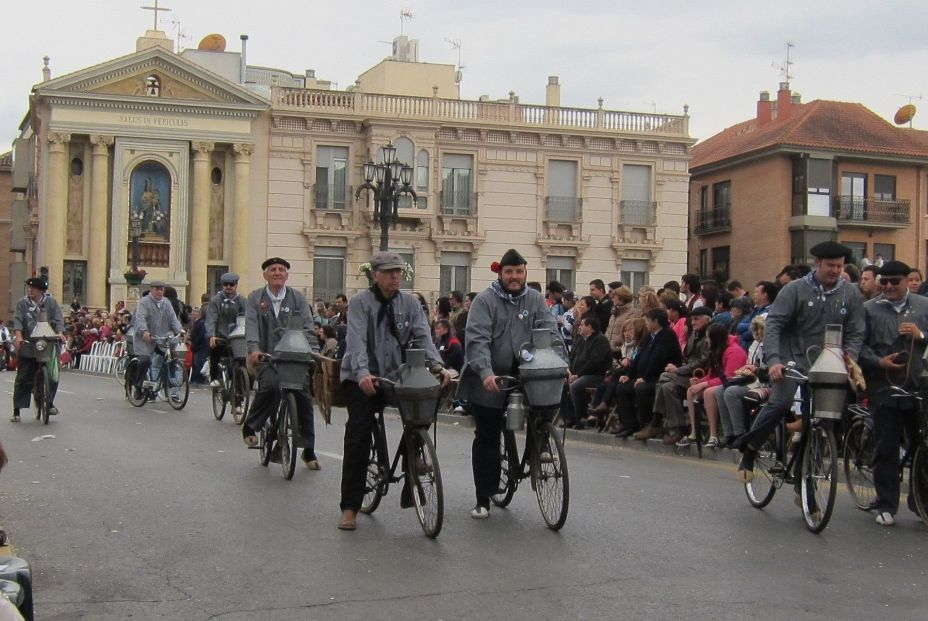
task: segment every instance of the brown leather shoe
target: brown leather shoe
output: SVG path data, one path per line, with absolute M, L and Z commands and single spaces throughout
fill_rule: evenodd
M 667 434 L 663 439 L 663 444 L 673 446 L 682 439 L 683 435 L 680 431 L 675 431 Z
M 638 431 L 631 435 L 634 439 L 644 441 L 650 438 L 652 430 L 651 426 L 646 426 Z
M 336 527 L 340 530 L 352 531 L 357 529 L 356 512 L 349 509 L 344 509 Z

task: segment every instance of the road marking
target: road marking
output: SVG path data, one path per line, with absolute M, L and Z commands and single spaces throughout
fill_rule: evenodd
M 319 451 L 315 451 L 316 455 L 320 455 L 333 458 L 342 461 L 344 459 L 342 455 L 333 453 Z

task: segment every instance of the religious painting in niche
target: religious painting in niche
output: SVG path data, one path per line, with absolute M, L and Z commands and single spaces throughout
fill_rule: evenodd
M 169 242 L 170 226 L 171 198 L 171 183 L 170 174 L 164 166 L 154 161 L 147 161 L 138 165 L 132 172 L 130 178 L 130 218 L 133 213 L 138 213 L 141 217 L 141 240 L 157 242 Z

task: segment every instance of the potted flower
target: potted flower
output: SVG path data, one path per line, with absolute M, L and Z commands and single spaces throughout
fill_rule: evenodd
M 147 274 L 147 273 L 144 269 L 136 268 L 134 270 L 132 269 L 124 273 L 124 277 L 128 285 L 137 286 L 141 284 Z

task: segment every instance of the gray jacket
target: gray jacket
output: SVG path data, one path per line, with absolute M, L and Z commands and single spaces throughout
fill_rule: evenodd
M 520 295 L 512 296 L 499 289 L 498 281 L 476 296 L 470 308 L 466 328 L 465 351 L 465 363 L 459 383 L 457 397 L 490 408 L 503 408 L 507 397 L 507 393 L 488 393 L 483 386 L 483 380 L 492 375 L 513 375 L 518 369 L 518 353 L 522 345 L 531 341 L 531 330 L 537 326 L 551 330 L 553 348 L 566 361 L 566 351 L 555 320 L 546 305 L 542 294 L 528 287 Z
M 286 287 L 286 291 L 278 314 L 275 316 L 272 302 L 266 291 L 266 287 L 261 287 L 248 294 L 245 311 L 246 321 L 246 343 L 249 354 L 257 351 L 272 354 L 288 324 L 291 316 L 299 312 L 303 331 L 313 352 L 320 351 L 314 329 L 313 313 L 302 294 L 290 287 Z
M 426 316 L 418 300 L 410 294 L 399 292 L 392 298 L 393 318 L 387 317 L 378 323 L 377 318 L 381 305 L 373 292 L 368 289 L 357 294 L 350 300 L 347 313 L 347 343 L 339 379 L 356 382 L 368 374 L 396 381 L 402 363 L 403 351 L 413 341 L 426 352 L 426 359 L 433 364 L 441 364 L 442 360 L 433 343 Z M 392 333 L 387 321 L 392 321 L 396 329 L 396 337 Z
M 808 370 L 824 344 L 825 324 L 838 324 L 843 326 L 843 348 L 855 360 L 863 344 L 866 324 L 862 295 L 857 287 L 840 280 L 830 292 L 824 292 L 811 277 L 811 273 L 806 276 L 785 285 L 770 308 L 765 324 L 764 353 L 767 366 L 795 361 L 800 368 Z
M 133 342 L 133 349 L 136 356 L 150 356 L 155 350 L 156 343 L 146 343 L 142 337 L 146 331 L 152 336 L 163 337 L 169 333 L 180 334 L 182 330 L 182 326 L 175 313 L 170 300 L 165 297 L 158 303 L 149 295 L 143 297 L 139 302 L 136 310 L 134 323 L 135 335 Z
M 227 338 L 230 331 L 230 324 L 233 330 L 238 316 L 245 313 L 245 298 L 238 294 L 233 298 L 228 298 L 225 293 L 221 292 L 211 298 L 206 307 L 205 322 L 205 329 L 207 338 L 215 336 Z
M 909 353 L 909 348 L 912 344 L 907 337 L 901 336 L 898 331 L 900 323 L 909 322 L 916 324 L 921 331 L 928 335 L 928 298 L 909 293 L 899 311 L 882 294 L 864 304 L 867 325 L 865 341 L 860 351 L 859 361 L 867 382 L 867 391 L 875 400 L 880 398 L 882 389 L 886 388 L 891 380 L 897 385 L 902 385 L 906 378 L 904 374 L 891 374 L 888 378 L 886 371 L 879 367 L 879 360 L 889 354 L 899 352 Z M 916 339 L 911 352 L 911 364 L 909 370 L 909 378 L 921 371 L 923 365 L 921 360 L 926 348 L 926 340 Z
M 35 358 L 35 352 L 28 340 L 38 321 L 39 311 L 44 310 L 51 328 L 58 334 L 62 334 L 64 327 L 63 314 L 56 300 L 46 292 L 38 303 L 33 302 L 28 296 L 24 296 L 17 304 L 13 317 L 11 329 L 14 334 L 17 330 L 21 332 L 24 342 L 18 354 L 25 358 Z

